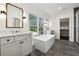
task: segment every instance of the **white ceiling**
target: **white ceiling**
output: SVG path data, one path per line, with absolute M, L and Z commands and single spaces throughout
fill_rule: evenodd
M 48 17 L 52 16 L 64 9 L 72 8 L 77 7 L 79 7 L 79 3 L 17 3 L 19 4 L 15 4 L 15 5 L 20 7 L 24 9 L 23 10 L 29 13 L 32 13 L 39 16 Z

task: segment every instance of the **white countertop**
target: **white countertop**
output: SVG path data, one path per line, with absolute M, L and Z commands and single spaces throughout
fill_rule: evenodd
M 22 35 L 31 33 L 32 32 L 28 32 L 24 33 L 20 33 L 14 34 L 9 33 L 3 34 L 4 33 L 1 34 L 0 32 L 0 38 L 5 37 L 13 36 Z

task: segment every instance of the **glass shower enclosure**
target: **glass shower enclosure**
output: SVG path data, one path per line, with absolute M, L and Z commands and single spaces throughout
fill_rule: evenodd
M 44 30 L 43 32 L 44 28 L 43 30 L 44 25 L 43 27 L 44 21 L 42 17 L 38 17 L 38 29 L 39 35 L 43 35 Z

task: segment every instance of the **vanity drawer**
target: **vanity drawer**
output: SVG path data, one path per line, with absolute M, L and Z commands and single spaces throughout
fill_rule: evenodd
M 22 40 L 22 39 L 26 39 L 26 35 L 20 35 L 15 37 L 15 41 Z
M 1 41 L 1 45 L 6 44 L 13 42 L 14 42 L 14 37 L 5 37 L 7 38 L 2 38 L 0 39 Z

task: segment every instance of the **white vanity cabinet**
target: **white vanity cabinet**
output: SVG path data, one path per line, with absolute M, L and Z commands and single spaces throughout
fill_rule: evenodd
M 22 35 L 18 35 L 4 38 L 5 37 L 1 38 L 0 39 L 0 43 L 1 41 L 0 48 L 0 55 L 3 56 L 22 56 L 29 55 L 32 51 L 32 38 L 31 34 L 26 34 Z
M 21 50 L 21 54 L 22 56 L 30 54 L 32 51 L 32 39 L 31 34 L 27 35 L 29 34 L 25 35 L 17 36 L 15 37 L 15 41 L 16 41 L 20 40 Z
M 22 47 L 21 45 L 22 49 L 22 56 L 27 55 L 32 52 L 32 43 L 30 42 L 31 40 L 30 41 L 24 40 L 22 42 Z M 28 48 L 27 49 L 27 47 L 28 47 Z
M 11 43 L 6 45 L 1 46 L 1 56 L 20 56 L 21 54 L 21 46 L 19 42 L 13 42 L 15 43 Z

